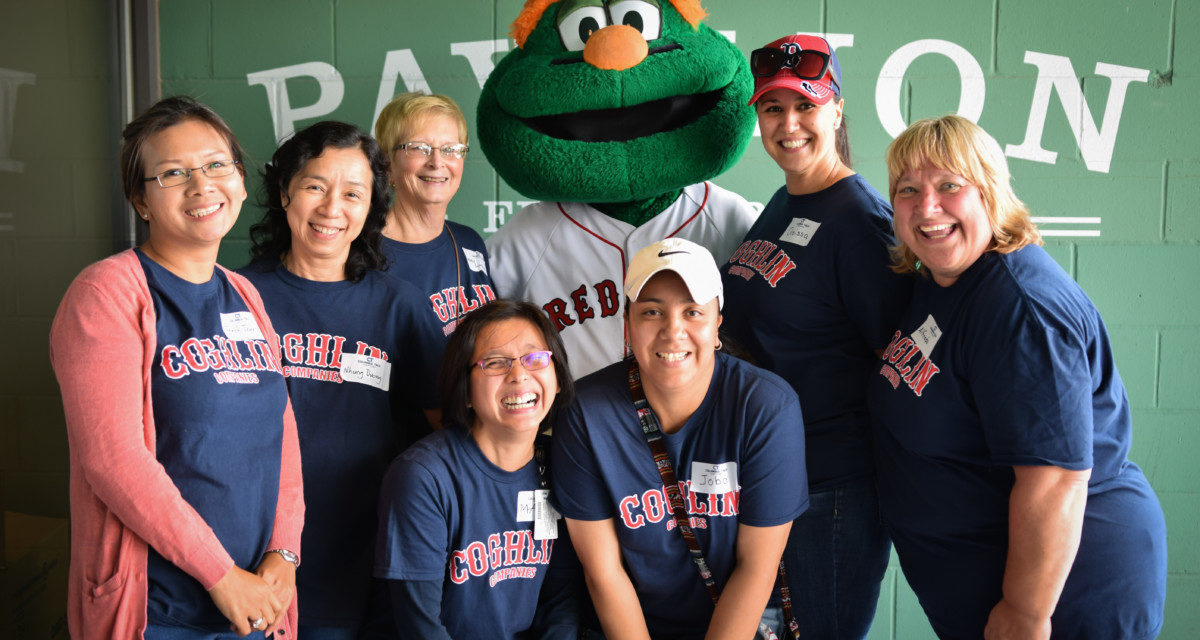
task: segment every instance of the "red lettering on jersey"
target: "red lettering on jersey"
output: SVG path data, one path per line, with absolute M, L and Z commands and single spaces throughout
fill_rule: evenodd
M 632 529 L 642 528 L 645 524 L 645 519 L 640 515 L 635 514 L 634 511 L 639 505 L 638 497 L 636 496 L 628 496 L 622 499 L 619 504 L 619 510 L 622 520 L 627 528 Z
M 668 502 L 664 497 L 663 488 L 647 490 L 641 498 L 646 517 L 649 522 L 654 523 L 660 522 L 666 516 Z
M 226 338 L 222 336 L 214 336 L 220 349 L 224 355 L 228 367 L 232 369 L 245 370 L 252 368 L 252 362 L 244 359 L 238 349 L 237 342 Z
M 197 338 L 193 337 L 183 342 L 180 347 L 187 365 L 193 370 L 199 372 L 206 371 L 209 367 L 199 341 Z
M 582 285 L 571 293 L 570 297 L 574 305 L 575 314 L 580 324 L 583 324 L 587 319 L 595 318 L 595 313 L 588 304 L 586 299 L 587 289 L 586 285 Z
M 462 565 L 466 565 L 467 557 L 465 551 L 455 551 L 451 554 L 450 565 L 450 577 L 453 583 L 458 584 L 462 584 L 466 582 L 469 576 L 467 569 Z
M 171 379 L 180 379 L 189 374 L 188 370 L 181 361 L 184 357 L 179 348 L 174 345 L 168 345 L 163 348 L 161 355 L 161 366 L 166 376 Z
M 484 575 L 487 571 L 488 566 L 487 557 L 487 551 L 483 543 L 477 541 L 470 544 L 465 550 L 467 555 L 468 567 L 470 574 L 477 577 Z
M 526 551 L 525 541 L 519 531 L 506 531 L 504 534 L 504 555 L 503 559 L 505 565 L 512 565 L 521 564 L 523 551 Z
M 331 360 L 333 337 L 329 334 L 307 333 L 307 357 L 304 364 L 309 366 L 324 367 L 328 367 Z
M 226 364 L 219 349 L 214 344 L 212 340 L 208 339 L 203 339 L 198 342 L 203 350 L 205 357 L 212 369 L 217 370 L 226 369 Z
M 892 343 L 887 354 L 887 359 L 889 363 L 896 364 L 902 360 L 902 355 L 904 360 L 910 359 L 912 353 L 910 347 L 915 347 L 915 343 L 908 337 L 904 337 Z M 904 353 L 906 349 L 909 353 Z
M 475 293 L 476 299 L 479 300 L 481 305 L 495 299 L 496 296 L 491 286 L 486 284 L 476 284 L 471 286 Z
M 734 252 L 729 259 L 729 264 L 739 263 L 747 252 L 748 248 L 751 243 L 750 241 L 745 241 Z
M 567 306 L 566 301 L 556 298 L 544 304 L 543 307 L 556 330 L 561 332 L 566 327 L 575 324 L 573 319 L 566 314 Z
M 456 292 L 457 296 L 459 311 L 457 315 L 464 315 L 476 309 L 480 306 L 480 302 L 477 300 L 468 300 L 468 298 L 464 287 L 458 287 Z
M 615 315 L 619 312 L 620 302 L 620 298 L 617 287 L 612 280 L 605 280 L 595 284 L 601 315 L 602 319 L 608 317 Z
M 369 345 L 360 341 L 356 341 L 356 355 L 367 355 L 373 358 L 380 359 L 387 361 L 387 354 L 378 348 Z
M 441 293 L 436 292 L 430 296 L 430 301 L 433 309 L 439 320 L 443 323 L 449 321 L 451 317 L 444 298 Z
M 772 288 L 776 287 L 777 283 L 788 273 L 796 268 L 796 264 L 782 251 L 777 255 L 779 257 L 771 268 L 763 272 L 763 276 Z
M 750 266 L 754 256 L 758 248 L 762 243 L 762 240 L 754 240 L 744 247 L 744 251 L 739 259 L 739 262 L 744 265 Z
M 885 360 L 890 360 L 891 354 L 898 344 L 901 339 L 901 335 L 899 331 L 895 331 L 890 343 L 885 349 L 881 357 Z
M 283 335 L 283 356 L 286 361 L 293 364 L 303 364 L 304 353 L 303 338 L 299 334 L 291 333 Z
M 922 395 L 923 390 L 933 376 L 941 370 L 929 360 L 925 360 L 919 369 L 911 379 L 906 379 L 906 382 L 918 397 Z
M 765 262 L 768 255 L 775 250 L 776 246 L 772 243 L 767 241 L 762 241 L 760 246 L 751 257 L 747 266 L 761 272 L 761 267 Z
M 726 516 L 734 516 L 738 515 L 738 508 L 740 497 L 740 492 L 735 491 L 722 494 L 722 509 L 719 515 Z
M 270 362 L 271 358 L 266 349 L 265 344 L 258 341 L 247 341 L 246 344 L 253 360 L 253 368 L 260 371 L 271 370 Z
M 503 546 L 501 534 L 497 533 L 492 533 L 487 537 L 488 557 L 489 563 L 492 568 L 496 568 L 502 566 L 503 560 Z

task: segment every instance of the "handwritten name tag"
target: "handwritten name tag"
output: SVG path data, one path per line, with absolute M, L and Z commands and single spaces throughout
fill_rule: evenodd
M 232 340 L 241 341 L 264 340 L 264 337 L 253 316 L 249 311 L 230 313 L 221 313 L 220 318 L 223 331 L 226 337 Z
M 726 493 L 738 490 L 737 462 L 712 463 L 693 461 L 691 467 L 691 490 L 700 493 Z
M 817 231 L 821 223 L 816 222 L 805 218 L 794 218 L 779 239 L 782 241 L 788 242 L 804 246 L 808 246 L 813 236 Z
M 534 522 L 534 540 L 557 539 L 558 535 L 558 526 L 557 521 L 561 516 L 550 503 L 548 490 L 535 490 L 518 492 L 517 516 L 516 522 Z
M 390 385 L 390 379 L 391 363 L 385 360 L 367 355 L 351 354 L 343 353 L 341 357 L 340 375 L 344 381 L 365 384 L 388 392 Z
M 484 253 L 464 248 L 462 250 L 468 266 L 473 271 L 487 274 L 487 262 Z
M 940 329 L 932 315 L 929 315 L 925 321 L 911 336 L 912 339 L 926 358 L 930 358 L 931 353 L 942 334 Z

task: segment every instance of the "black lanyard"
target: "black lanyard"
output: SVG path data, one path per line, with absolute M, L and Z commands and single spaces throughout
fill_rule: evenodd
M 647 400 L 641 383 L 640 371 L 635 358 L 629 358 L 627 378 L 632 399 L 643 433 L 661 477 L 667 497 L 670 503 L 677 528 L 689 550 L 689 554 L 715 605 L 720 595 L 699 543 L 691 526 L 677 478 L 663 440 L 663 434 L 657 418 Z M 779 588 L 784 620 L 794 639 L 799 640 L 799 629 L 795 618 L 783 560 L 781 558 L 778 569 Z

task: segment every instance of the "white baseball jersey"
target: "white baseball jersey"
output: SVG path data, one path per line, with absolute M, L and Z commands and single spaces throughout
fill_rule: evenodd
M 581 203 L 538 202 L 522 209 L 486 242 L 494 284 L 500 296 L 527 300 L 542 307 L 560 333 L 568 353 L 571 372 L 577 379 L 625 357 L 625 335 L 623 309 L 625 273 L 630 259 L 640 248 L 669 237 L 682 237 L 708 248 L 720 266 L 725 263 L 747 232 L 758 214 L 743 197 L 706 182 L 687 186 L 673 204 L 638 228 L 610 217 L 589 205 Z

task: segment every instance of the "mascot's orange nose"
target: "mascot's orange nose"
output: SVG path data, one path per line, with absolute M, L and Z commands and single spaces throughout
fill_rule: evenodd
M 591 34 L 583 50 L 583 60 L 599 69 L 620 71 L 633 67 L 645 59 L 648 53 L 648 43 L 637 29 L 624 24 L 607 26 Z

